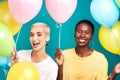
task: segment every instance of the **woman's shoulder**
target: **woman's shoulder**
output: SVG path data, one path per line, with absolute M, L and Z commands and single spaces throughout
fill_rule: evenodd
M 46 62 L 49 67 L 49 68 L 58 69 L 57 63 L 54 61 L 52 57 L 48 56 L 48 59 L 47 57 Z
M 20 50 L 16 53 L 27 53 L 25 52 L 30 53 L 33 51 L 31 50 Z
M 46 59 L 48 63 L 49 61 L 50 65 L 51 63 L 55 65 L 56 65 L 56 63 L 52 57 L 50 56 L 49 55 L 47 59 Z
M 99 56 L 104 57 L 105 55 L 101 52 L 94 50 L 93 49 L 94 54 L 98 55 Z
M 97 59 L 103 60 L 107 60 L 106 56 L 101 52 L 94 50 L 94 54 Z
M 31 56 L 31 54 L 32 50 L 19 50 L 17 53 L 18 57 L 22 58 L 25 57 Z
M 75 48 L 68 48 L 70 49 L 65 49 L 61 51 L 63 52 L 71 52 L 75 50 Z

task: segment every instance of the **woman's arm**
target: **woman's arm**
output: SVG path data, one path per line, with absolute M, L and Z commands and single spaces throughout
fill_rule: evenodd
M 58 47 L 56 50 L 56 56 L 55 54 L 56 61 L 58 65 L 58 73 L 57 80 L 63 80 L 63 66 L 64 58 L 62 53 L 60 49 Z
M 18 62 L 18 58 L 16 50 L 14 49 L 10 57 L 11 66 Z
M 62 65 L 58 67 L 58 73 L 57 80 L 63 80 L 63 65 Z

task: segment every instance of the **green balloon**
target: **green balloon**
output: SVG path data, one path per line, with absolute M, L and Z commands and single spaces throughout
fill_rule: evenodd
M 10 54 L 11 53 L 12 53 L 14 45 L 14 40 L 12 34 L 8 28 L 6 27 L 7 26 L 1 23 L 0 24 L 0 56 L 9 56 Z
M 120 0 L 115 0 L 115 1 L 119 8 L 120 8 Z

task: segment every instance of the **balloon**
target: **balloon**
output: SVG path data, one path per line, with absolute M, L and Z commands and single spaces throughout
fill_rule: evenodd
M 67 21 L 71 16 L 75 10 L 77 5 L 77 0 L 46 0 L 46 6 L 47 10 L 50 15 L 55 21 L 59 23 L 63 23 Z
M 5 27 L 8 27 L 12 34 L 13 35 L 14 35 L 19 31 L 20 27 L 20 25 L 15 21 L 10 12 L 8 6 L 8 2 L 6 1 L 2 1 L 4 2 L 0 2 L 0 22 L 8 26 Z
M 0 23 L 0 56 L 6 56 L 11 55 L 9 54 L 13 51 L 14 43 L 13 37 L 10 31 L 4 24 Z
M 28 62 L 19 62 L 15 64 L 14 64 L 10 69 L 7 76 L 7 80 L 40 80 L 40 78 L 39 73 L 37 69 L 32 63 Z
M 102 46 L 108 51 L 115 54 L 120 54 L 120 21 L 118 22 L 116 22 L 118 23 L 114 25 L 112 29 L 102 26 L 99 31 L 99 40 Z
M 8 0 L 8 2 L 9 8 L 12 14 L 12 15 L 19 24 L 25 24 L 26 23 L 36 16 L 40 10 L 42 5 L 42 0 Z
M 3 66 L 8 65 L 9 61 L 9 56 L 0 56 L 0 66 L 5 67 Z
M 111 27 L 115 25 L 118 20 L 119 16 L 119 10 L 117 6 L 115 4 L 113 0 L 92 0 L 90 7 L 90 11 L 93 18 L 100 24 L 107 27 Z
M 115 0 L 115 1 L 119 8 L 120 8 L 120 0 Z

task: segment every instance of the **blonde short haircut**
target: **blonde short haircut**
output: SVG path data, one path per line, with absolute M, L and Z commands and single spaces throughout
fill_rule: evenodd
M 49 35 L 50 35 L 50 29 L 48 25 L 44 23 L 40 22 L 36 22 L 38 23 L 34 23 L 31 28 L 35 26 L 39 26 L 44 28 L 46 34 Z

